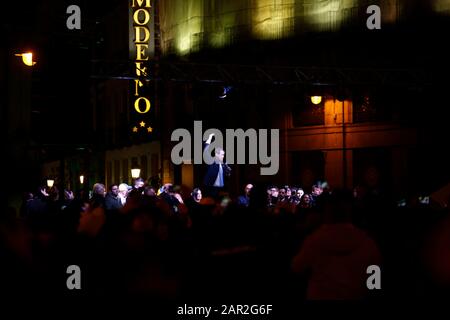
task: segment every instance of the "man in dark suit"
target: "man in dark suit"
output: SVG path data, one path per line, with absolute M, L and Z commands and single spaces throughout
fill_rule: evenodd
M 105 199 L 105 208 L 108 213 L 111 212 L 115 212 L 121 209 L 123 206 L 118 195 L 119 191 L 118 186 L 117 184 L 112 184 L 110 187 L 110 192 L 107 193 Z
M 225 178 L 231 176 L 231 168 L 224 161 L 225 151 L 220 147 L 215 147 L 215 154 L 213 163 L 209 164 L 207 170 L 206 174 L 204 178 L 204 184 L 206 188 L 207 195 L 217 199 L 219 195 L 219 193 L 225 189 Z M 205 151 L 209 148 L 212 138 L 215 134 L 210 134 L 209 138 L 205 143 Z

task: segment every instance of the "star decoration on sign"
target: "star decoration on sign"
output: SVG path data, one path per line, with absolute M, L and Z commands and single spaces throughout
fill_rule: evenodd
M 152 133 L 154 129 L 150 125 L 146 126 L 148 125 L 143 121 L 142 121 L 132 128 L 133 133 L 136 133 L 140 132 L 141 128 L 149 133 Z

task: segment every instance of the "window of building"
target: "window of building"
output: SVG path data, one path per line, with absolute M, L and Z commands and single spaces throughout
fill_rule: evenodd
M 400 89 L 388 88 L 384 89 L 362 94 L 357 94 L 353 99 L 353 119 L 355 123 L 385 121 L 392 120 L 394 111 L 399 109 L 400 105 L 403 103 L 402 98 L 405 94 Z

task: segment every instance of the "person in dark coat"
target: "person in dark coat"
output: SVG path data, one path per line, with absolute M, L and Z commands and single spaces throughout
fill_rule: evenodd
M 221 191 L 225 190 L 225 178 L 231 176 L 231 169 L 226 162 L 224 162 L 225 151 L 220 147 L 216 147 L 215 152 L 214 161 L 210 164 L 208 166 L 204 179 L 205 190 L 208 196 L 212 197 L 217 199 Z M 215 134 L 211 134 L 205 144 L 205 150 L 208 151 L 211 143 L 212 138 Z
M 119 197 L 119 192 L 118 185 L 114 184 L 110 186 L 110 190 L 107 194 L 105 198 L 105 209 L 108 211 L 116 211 L 122 208 L 123 206 Z

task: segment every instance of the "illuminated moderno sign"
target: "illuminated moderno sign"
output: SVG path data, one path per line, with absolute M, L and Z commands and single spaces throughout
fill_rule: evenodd
M 137 113 L 142 114 L 148 113 L 152 107 L 149 98 L 140 95 L 140 91 L 139 88 L 143 86 L 143 82 L 139 78 L 144 77 L 148 75 L 148 68 L 144 65 L 153 55 L 154 50 L 153 39 L 153 21 L 152 8 L 150 0 L 131 0 L 130 12 L 132 24 L 131 22 L 132 31 L 130 29 L 130 39 L 134 39 L 130 45 L 130 51 L 135 64 L 135 73 L 138 79 L 134 80 L 134 92 L 135 100 L 133 105 Z

